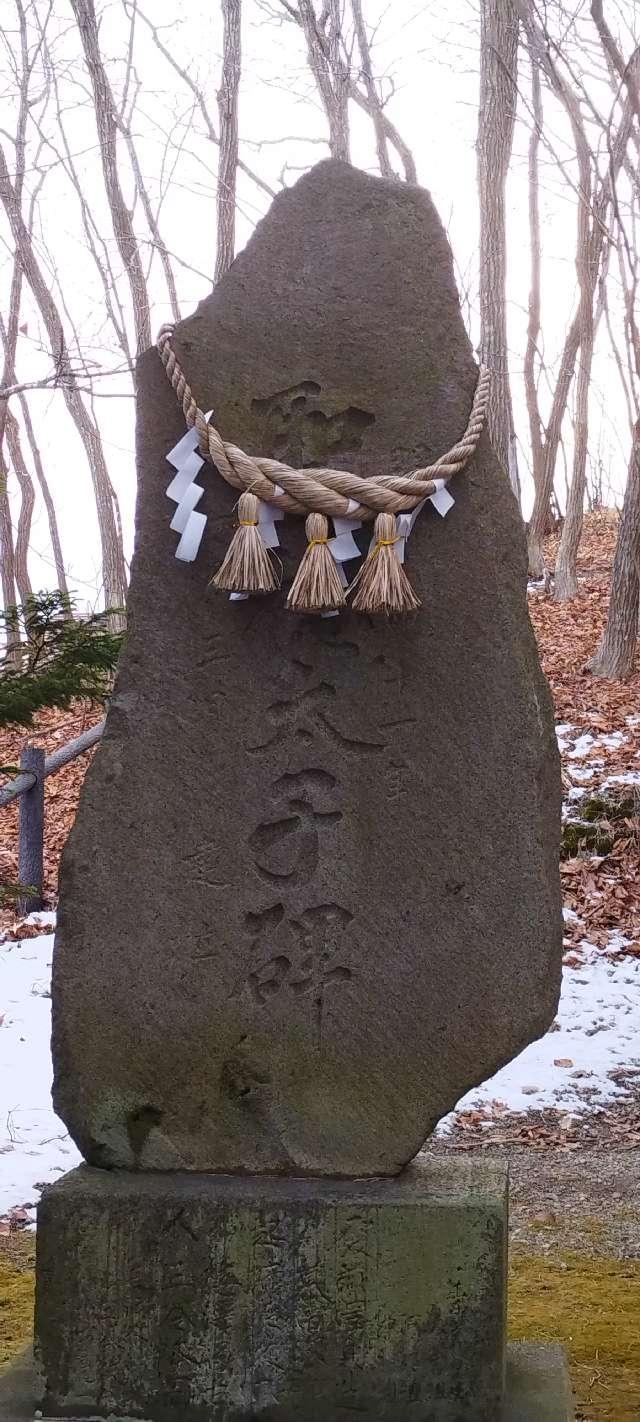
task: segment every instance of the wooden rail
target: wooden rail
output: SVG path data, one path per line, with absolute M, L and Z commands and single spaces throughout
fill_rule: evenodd
M 20 756 L 20 774 L 0 789 L 0 809 L 20 796 L 19 817 L 19 842 L 18 863 L 19 883 L 34 891 L 18 901 L 18 907 L 21 912 L 38 911 L 42 906 L 44 837 L 44 779 L 56 772 L 93 747 L 101 739 L 105 724 L 103 720 L 48 756 L 38 747 L 26 746 Z

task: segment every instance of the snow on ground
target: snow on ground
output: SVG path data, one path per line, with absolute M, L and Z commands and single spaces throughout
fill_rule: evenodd
M 563 811 L 566 816 L 568 801 L 581 798 L 587 792 L 599 791 L 603 793 L 616 786 L 640 786 L 640 771 L 632 769 L 606 776 L 605 763 L 601 757 L 603 751 L 620 751 L 625 745 L 629 747 L 629 756 L 633 750 L 629 735 L 622 730 L 616 730 L 606 734 L 595 734 L 585 731 L 569 723 L 556 723 L 557 742 L 563 759 L 566 776 L 575 784 L 566 790 Z M 640 722 L 640 716 L 626 716 L 625 725 L 633 730 Z M 640 751 L 635 751 L 634 758 L 640 758 Z
M 468 1093 L 457 1106 L 458 1111 L 499 1102 L 498 1110 L 523 1111 L 552 1107 L 575 1113 L 597 1108 L 624 1094 L 624 1082 L 611 1076 L 640 1070 L 640 959 L 622 957 L 615 961 L 586 941 L 581 945 L 579 965 L 564 967 L 561 1000 L 556 1022 L 544 1038 L 533 1044 L 486 1083 Z M 50 980 L 53 934 L 47 932 L 35 938 L 0 943 L 0 1219 L 12 1209 L 35 1204 L 42 1182 L 50 1183 L 79 1162 L 80 1157 L 64 1126 L 51 1108 L 50 1013 Z M 613 933 L 606 952 L 614 953 L 624 947 L 625 939 Z M 570 909 L 564 911 L 567 922 L 577 916 Z M 446 1130 L 451 1115 L 439 1127 Z
M 495 1103 L 515 1113 L 554 1107 L 572 1114 L 598 1108 L 626 1094 L 624 1085 L 609 1074 L 640 1073 L 640 959 L 627 957 L 613 963 L 598 949 L 584 941 L 582 948 L 583 959 L 578 967 L 564 966 L 561 999 L 555 1023 L 545 1036 L 532 1044 L 487 1082 L 471 1091 L 458 1103 L 457 1111 Z M 609 951 L 624 946 L 620 935 L 612 935 Z
M 54 1113 L 50 1101 L 51 1080 L 50 1035 L 50 983 L 53 933 L 46 933 L 38 937 L 0 943 L 0 1217 L 12 1208 L 34 1203 L 39 1197 L 38 1184 L 51 1182 L 78 1163 L 80 1157 L 63 1124 Z M 52 921 L 52 915 L 32 916 L 45 926 Z
M 567 770 L 572 779 L 579 782 L 585 783 L 593 779 L 597 771 L 603 770 L 603 762 L 598 760 L 594 760 L 587 766 L 573 766 Z
M 556 736 L 559 748 L 567 759 L 583 759 L 591 756 L 592 752 L 600 746 L 610 750 L 618 749 L 627 742 L 628 738 L 621 729 L 607 734 L 594 735 L 590 732 L 577 732 L 577 728 L 567 723 L 556 723 Z M 626 718 L 630 724 L 632 718 Z M 593 763 L 602 765 L 602 761 Z
M 564 967 L 561 999 L 556 1021 L 546 1036 L 530 1046 L 489 1081 L 469 1092 L 458 1104 L 457 1110 L 481 1109 L 495 1113 L 537 1110 L 552 1107 L 573 1115 L 596 1109 L 625 1096 L 632 1085 L 640 1081 L 640 959 L 622 953 L 628 941 L 619 932 L 611 933 L 604 951 L 583 939 Z M 615 786 L 640 785 L 640 771 L 628 770 L 607 775 L 603 752 L 621 751 L 626 745 L 630 756 L 634 744 L 628 733 L 640 724 L 639 716 L 626 716 L 624 729 L 598 735 L 569 723 L 557 723 L 556 734 L 567 779 L 576 783 L 565 787 L 563 816 L 571 818 L 574 803 L 584 798 L 585 790 L 603 792 Z M 439 1128 L 446 1131 L 455 1116 L 453 1112 Z M 565 919 L 577 919 L 572 910 L 565 910 Z

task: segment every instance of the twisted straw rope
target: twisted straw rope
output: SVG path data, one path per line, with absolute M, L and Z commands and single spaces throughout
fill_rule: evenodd
M 188 428 L 197 427 L 200 453 L 211 460 L 225 480 L 237 490 L 249 490 L 259 498 L 289 513 L 302 514 L 315 511 L 331 516 L 348 517 L 366 522 L 380 512 L 396 514 L 413 509 L 423 499 L 436 492 L 436 479 L 446 482 L 466 465 L 476 448 L 486 417 L 490 380 L 488 368 L 481 367 L 467 427 L 460 441 L 431 465 L 415 469 L 402 476 L 377 476 L 365 478 L 353 473 L 328 468 L 296 469 L 272 459 L 251 456 L 235 445 L 224 440 L 214 425 L 208 423 L 194 396 L 172 348 L 173 325 L 164 325 L 159 332 L 157 346 L 167 376 L 182 407 Z M 277 484 L 285 493 L 274 492 Z

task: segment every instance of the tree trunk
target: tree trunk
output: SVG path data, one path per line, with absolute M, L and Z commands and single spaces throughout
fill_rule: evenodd
M 80 35 L 92 87 L 104 182 L 117 245 L 130 287 L 134 317 L 137 353 L 141 353 L 151 345 L 151 329 L 149 303 L 146 284 L 130 213 L 120 186 L 117 159 L 117 107 L 109 83 L 100 48 L 94 0 L 70 0 Z
M 554 595 L 557 601 L 568 601 L 578 593 L 577 560 L 583 523 L 588 443 L 588 408 L 594 341 L 593 316 L 591 316 L 591 328 L 586 333 L 581 344 L 577 383 L 573 470 L 566 511 L 556 562 L 554 588 Z
M 7 487 L 6 469 L 0 453 L 0 577 L 5 618 L 5 660 L 8 665 L 16 666 L 19 656 L 19 628 L 17 618 L 10 612 L 16 605 L 15 560 L 13 533 Z
M 340 52 L 341 27 L 340 0 L 326 0 L 320 19 L 316 14 L 312 0 L 299 0 L 296 16 L 305 36 L 308 59 L 329 126 L 329 144 L 332 157 L 348 162 L 350 158 L 348 117 L 349 71 L 343 62 Z
M 515 440 L 509 371 L 506 308 L 506 244 L 505 189 L 512 148 L 517 96 L 518 17 L 509 0 L 481 0 L 480 92 L 477 149 L 477 164 L 480 207 L 480 360 L 491 369 L 492 379 L 488 413 L 488 429 L 494 449 L 505 470 L 510 474 L 513 491 L 519 501 L 520 491 L 517 462 L 514 458 Z
M 238 97 L 241 72 L 241 0 L 222 0 L 223 28 L 223 50 L 221 82 L 217 95 L 220 151 L 217 194 L 217 239 L 215 269 L 216 283 L 230 266 L 234 259 L 237 169 L 239 148 Z
M 603 14 L 603 0 L 591 0 L 590 10 L 592 18 L 596 26 L 602 46 L 618 76 L 626 88 L 636 118 L 640 121 L 640 81 L 637 67 L 630 61 L 626 63 Z
M 5 608 L 14 605 L 17 584 L 20 601 L 25 602 L 31 591 L 27 565 L 30 532 L 34 501 L 33 487 L 19 450 L 15 459 L 16 443 L 20 441 L 15 418 L 10 412 L 8 398 L 0 401 L 0 475 L 2 506 L 0 513 L 0 552 L 3 566 L 2 585 Z M 15 381 L 15 354 L 17 342 L 22 280 L 22 275 L 18 259 L 14 256 L 6 327 L 0 315 L 0 329 L 4 350 L 1 378 L 4 387 Z M 10 456 L 20 488 L 21 498 L 18 528 L 15 545 L 8 494 L 8 468 L 4 452 L 5 434 Z M 14 661 L 18 654 L 11 651 L 11 641 L 19 639 L 19 628 L 17 622 L 12 629 L 7 628 L 8 640 L 7 658 Z
M 302 29 L 306 39 L 309 63 L 326 113 L 333 102 L 333 85 L 331 80 L 327 88 L 325 75 L 330 69 L 330 58 L 335 68 L 335 76 L 342 96 L 343 108 L 341 124 L 335 124 L 330 120 L 330 141 L 333 155 L 349 159 L 347 102 L 349 98 L 370 116 L 377 132 L 379 127 L 387 141 L 396 152 L 402 165 L 405 180 L 413 185 L 417 183 L 417 170 L 413 154 L 381 104 L 377 94 L 371 95 L 367 88 L 360 87 L 338 45 L 331 49 L 325 27 L 331 9 L 334 14 L 339 7 L 334 0 L 331 6 L 325 2 L 320 20 L 316 17 L 311 0 L 299 0 L 296 9 L 292 0 L 279 0 L 286 12 Z M 339 133 L 341 127 L 346 129 L 346 150 L 344 143 L 344 134 Z
M 571 125 L 580 167 L 580 198 L 577 258 L 588 264 L 588 286 L 591 291 L 591 308 L 601 266 L 603 245 L 608 229 L 608 214 L 615 195 L 615 184 L 627 150 L 635 110 L 628 94 L 625 98 L 617 131 L 607 133 L 610 158 L 608 169 L 598 185 L 593 202 L 589 203 L 590 182 L 587 178 L 586 162 L 590 164 L 590 152 L 581 110 L 580 93 L 573 90 L 561 73 L 553 56 L 553 48 L 538 20 L 538 13 L 531 0 L 512 0 L 525 29 L 532 63 L 538 64 L 567 113 Z M 566 338 L 544 441 L 544 459 L 541 480 L 536 490 L 528 537 L 530 573 L 539 578 L 544 572 L 543 543 L 554 480 L 557 455 L 562 432 L 562 426 L 577 355 L 585 329 L 585 304 L 582 290 L 581 301 Z M 633 58 L 633 79 L 637 74 L 639 57 L 637 51 Z M 582 235 L 591 223 L 588 240 Z
M 587 667 L 594 675 L 614 679 L 623 679 L 631 675 L 634 663 L 638 630 L 638 618 L 640 598 L 639 566 L 640 562 L 640 420 L 634 427 L 628 477 L 613 563 L 611 591 L 606 625 L 600 646 Z
M 70 598 L 55 507 L 46 476 L 40 451 L 36 440 L 28 404 L 24 394 L 19 394 L 19 399 L 27 437 L 37 481 L 41 492 L 46 511 L 56 574 L 56 582 L 59 590 L 67 600 Z
M 101 544 L 103 583 L 106 606 L 123 607 L 125 598 L 126 572 L 122 544 L 118 536 L 111 495 L 111 488 L 99 430 L 83 402 L 72 373 L 62 322 L 49 284 L 45 279 L 36 258 L 30 234 L 26 226 L 9 176 L 4 151 L 0 144 L 0 196 L 9 220 L 21 268 L 40 311 L 48 336 L 52 359 L 59 373 L 60 386 L 68 410 L 82 441 L 87 457 L 95 495 Z
M 7 408 L 5 433 L 7 447 L 12 466 L 20 489 L 21 501 L 15 545 L 15 578 L 20 602 L 25 603 L 33 592 L 28 570 L 28 556 L 32 518 L 35 501 L 35 493 L 31 477 L 23 456 L 18 422 L 11 411 Z
M 583 522 L 588 440 L 589 391 L 594 347 L 594 298 L 602 261 L 602 240 L 593 254 L 591 219 L 592 204 L 591 152 L 579 111 L 572 100 L 566 105 L 571 123 L 578 161 L 579 189 L 576 254 L 576 270 L 580 292 L 578 317 L 580 332 L 580 355 L 577 379 L 573 469 L 563 529 L 557 556 L 554 593 L 558 601 L 571 599 L 577 592 L 577 558 Z
M 554 480 L 557 456 L 562 434 L 562 426 L 579 346 L 579 316 L 576 312 L 566 339 L 553 397 L 551 412 L 545 435 L 543 464 L 541 481 L 535 491 L 534 504 L 528 528 L 528 546 L 529 568 L 531 576 L 539 578 L 544 575 L 544 562 L 543 541 L 548 529 L 550 503 Z
M 374 129 L 378 161 L 381 174 L 386 177 L 393 177 L 394 173 L 389 156 L 387 138 L 382 120 L 382 107 L 373 77 L 369 39 L 362 9 L 362 0 L 351 0 L 355 29 L 361 61 L 361 73 L 365 91 L 369 102 L 372 121 Z
M 530 59 L 533 119 L 529 141 L 528 160 L 528 186 L 530 261 L 530 288 L 528 310 L 527 339 L 524 361 L 524 381 L 532 457 L 532 475 L 535 491 L 542 482 L 544 461 L 542 429 L 536 374 L 536 362 L 539 358 L 539 344 L 541 320 L 541 245 L 539 195 L 539 150 L 543 121 L 542 91 L 539 67 L 532 55 Z
M 342 63 L 340 49 L 342 34 L 341 0 L 326 0 L 326 8 L 328 12 L 328 42 L 329 62 L 334 98 L 332 115 L 330 120 L 332 156 L 350 162 L 350 146 L 348 104 L 349 95 L 348 72 Z

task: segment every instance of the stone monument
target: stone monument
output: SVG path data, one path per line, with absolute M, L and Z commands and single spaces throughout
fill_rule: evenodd
M 195 562 L 176 562 L 165 458 L 185 426 L 156 350 L 139 362 L 137 391 L 139 492 L 127 640 L 104 737 L 88 776 L 64 858 L 53 984 L 55 1104 L 88 1163 L 46 1193 L 40 1210 L 36 1339 L 47 1416 L 146 1418 L 158 1422 L 340 1422 L 356 1413 L 371 1422 L 494 1422 L 501 1416 L 565 1419 L 571 1415 L 560 1363 L 514 1358 L 512 1395 L 505 1394 L 506 1188 L 502 1170 L 416 1155 L 436 1124 L 461 1096 L 549 1028 L 557 1004 L 562 956 L 558 870 L 559 772 L 551 704 L 526 611 L 524 537 L 516 504 L 486 438 L 452 486 L 456 506 L 444 520 L 427 504 L 411 538 L 411 576 L 423 608 L 402 623 L 359 616 L 298 617 L 276 595 L 233 602 L 207 586 L 228 545 L 237 496 L 208 465 L 202 474 L 206 534 Z M 281 195 L 227 275 L 172 338 L 191 385 L 226 437 L 253 453 L 367 474 L 400 473 L 451 448 L 465 427 L 478 375 L 461 318 L 449 246 L 427 192 L 324 162 Z M 304 546 L 303 519 L 278 525 L 286 583 Z

